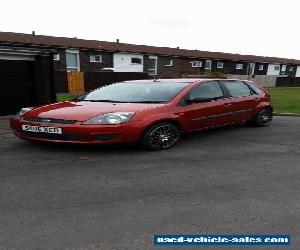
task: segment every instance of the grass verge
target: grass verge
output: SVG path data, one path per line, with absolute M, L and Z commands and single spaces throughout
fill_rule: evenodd
M 61 93 L 57 93 L 56 95 L 58 103 L 59 102 L 68 101 L 73 99 L 79 96 L 81 94 Z
M 300 113 L 300 87 L 289 87 L 283 88 L 285 87 L 278 87 L 274 88 L 269 88 L 268 90 L 271 95 L 272 99 L 272 103 L 274 110 L 274 112 L 283 113 Z

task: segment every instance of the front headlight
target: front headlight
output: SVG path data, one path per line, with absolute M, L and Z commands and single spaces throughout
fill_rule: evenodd
M 21 108 L 21 109 L 18 113 L 17 112 L 15 116 L 20 116 L 29 111 L 33 109 L 35 107 L 24 107 L 26 108 Z
M 109 113 L 97 116 L 90 119 L 84 122 L 83 124 L 88 125 L 111 125 L 120 124 L 128 122 L 131 119 L 135 113 L 136 112 L 116 112 L 114 113 Z

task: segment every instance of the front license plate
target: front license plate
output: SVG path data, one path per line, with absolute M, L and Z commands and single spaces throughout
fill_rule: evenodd
M 30 125 L 22 125 L 22 130 L 24 131 L 40 133 L 44 133 L 57 134 L 62 134 L 62 130 L 61 128 L 51 127 L 32 126 Z

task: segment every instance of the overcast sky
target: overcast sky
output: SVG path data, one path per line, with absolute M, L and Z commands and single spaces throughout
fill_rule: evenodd
M 29 33 L 34 29 L 37 34 L 72 37 L 109 41 L 114 41 L 118 37 L 121 42 L 183 48 L 246 54 L 250 54 L 291 58 L 300 59 L 300 1 L 296 0 L 200 0 L 106 0 L 86 0 L 82 1 L 76 0 L 10 0 L 1 2 L 0 31 L 5 31 Z

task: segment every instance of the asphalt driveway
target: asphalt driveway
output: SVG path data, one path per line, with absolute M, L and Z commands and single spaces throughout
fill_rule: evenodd
M 133 147 L 108 147 L 62 146 L 38 144 L 22 141 L 16 138 L 10 133 L 7 119 L 0 119 L 0 249 L 127 249 L 131 250 L 156 249 L 269 249 L 295 249 L 300 246 L 300 118 L 284 117 L 275 117 L 272 125 L 268 128 L 256 128 L 241 126 L 228 127 L 184 136 L 178 146 L 167 151 L 155 152 L 146 152 Z M 227 247 L 171 247 L 153 247 L 153 234 L 198 234 L 291 234 L 293 247 Z

